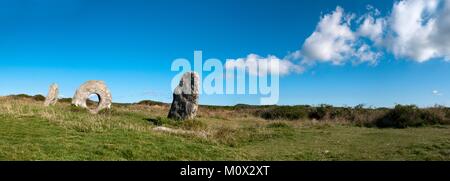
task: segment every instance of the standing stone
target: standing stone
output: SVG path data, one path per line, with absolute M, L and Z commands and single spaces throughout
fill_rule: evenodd
M 173 101 L 167 118 L 183 120 L 195 118 L 198 109 L 199 89 L 199 77 L 197 73 L 193 72 L 188 72 L 182 75 L 179 85 L 175 89 L 173 95 Z
M 88 81 L 80 86 L 73 97 L 72 104 L 78 107 L 80 107 L 88 109 L 91 113 L 96 114 L 100 111 L 104 109 L 110 109 L 111 107 L 112 101 L 112 97 L 110 92 L 105 83 L 102 81 L 90 80 L 92 81 Z M 86 103 L 90 95 L 94 95 L 93 94 L 97 95 L 99 99 L 99 103 L 97 108 L 93 109 L 89 109 Z
M 54 84 L 50 85 L 48 94 L 45 100 L 44 105 L 46 106 L 55 105 L 57 103 L 59 94 L 59 89 L 57 84 L 56 83 L 52 83 Z

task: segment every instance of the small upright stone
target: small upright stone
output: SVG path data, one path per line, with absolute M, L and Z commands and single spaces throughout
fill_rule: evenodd
M 50 85 L 48 94 L 45 100 L 44 105 L 46 106 L 55 105 L 57 103 L 59 94 L 59 89 L 57 84 L 56 83 L 52 83 L 54 84 Z
M 90 80 L 92 81 L 88 81 L 80 86 L 73 97 L 72 104 L 78 107 L 80 107 L 88 109 L 91 113 L 96 114 L 100 111 L 104 109 L 110 109 L 111 107 L 112 101 L 112 97 L 110 92 L 108 88 L 104 82 L 102 81 Z M 89 109 L 86 102 L 90 95 L 94 95 L 93 94 L 97 95 L 99 99 L 99 103 L 97 108 L 93 109 Z
M 167 118 L 183 120 L 195 118 L 198 109 L 199 89 L 199 77 L 197 73 L 193 72 L 188 72 L 182 75 L 179 85 L 175 89 L 173 95 L 173 101 Z

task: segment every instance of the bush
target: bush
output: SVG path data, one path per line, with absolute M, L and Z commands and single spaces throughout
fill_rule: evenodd
M 383 128 L 388 127 L 400 128 L 413 127 L 417 127 L 432 123 L 432 121 L 423 119 L 425 117 L 429 119 L 433 117 L 431 114 L 425 113 L 422 112 L 417 106 L 413 105 L 396 105 L 394 109 L 390 110 L 385 116 L 376 121 L 376 126 L 379 127 Z
M 386 116 L 386 115 L 389 111 L 390 110 L 385 108 L 371 109 L 358 109 L 354 108 L 356 109 L 351 110 L 350 116 L 348 119 L 351 123 L 357 126 L 374 127 L 376 126 L 376 122 L 382 118 Z
M 19 98 L 32 98 L 32 96 L 25 94 L 18 94 L 16 95 L 12 95 L 12 97 Z
M 155 101 L 148 100 L 144 100 L 139 102 L 136 104 L 141 105 L 145 105 L 152 106 L 156 105 L 160 106 L 167 105 L 166 103 Z
M 426 120 L 428 124 L 450 124 L 450 112 L 448 108 L 440 106 L 430 108 L 422 110 L 422 116 L 421 114 L 422 119 Z
M 37 95 L 33 96 L 33 99 L 37 101 L 45 101 L 46 97 L 42 95 L 38 94 L 40 95 Z
M 263 110 L 263 111 L 258 112 L 258 113 L 262 118 L 270 120 L 280 119 L 295 120 L 304 119 L 308 117 L 308 111 L 305 107 L 297 106 L 280 106 L 282 107 L 277 107 Z
M 62 98 L 57 101 L 61 102 L 66 103 L 71 103 L 72 102 L 72 98 Z
M 331 112 L 332 112 L 334 108 L 332 106 L 323 104 L 324 105 L 320 105 L 320 106 L 313 109 L 312 110 L 309 114 L 309 118 L 311 119 L 322 120 L 331 118 Z

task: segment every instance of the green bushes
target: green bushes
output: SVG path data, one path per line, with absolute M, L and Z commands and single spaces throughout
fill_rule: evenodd
M 423 115 L 422 115 L 424 119 L 429 120 L 431 121 L 429 122 L 433 122 L 437 124 L 441 124 L 445 125 L 446 124 L 450 124 L 450 108 L 445 107 L 441 106 L 436 106 L 432 108 L 425 109 Z
M 390 110 L 386 115 L 375 122 L 377 127 L 392 127 L 396 128 L 417 127 L 426 125 L 445 124 L 449 124 L 449 119 L 445 116 L 448 114 L 446 108 L 441 107 L 437 107 L 425 109 L 420 109 L 414 105 L 396 105 L 394 109 Z
M 318 107 L 313 108 L 309 113 L 309 117 L 310 119 L 321 120 L 327 119 L 334 118 L 337 116 L 337 109 L 330 105 L 323 104 Z
M 396 105 L 394 109 L 389 111 L 386 115 L 376 121 L 375 124 L 378 127 L 391 127 L 398 128 L 415 127 L 424 125 L 425 121 L 422 119 L 421 115 L 421 111 L 417 106 L 413 105 L 408 105 L 404 106 L 400 105 Z
M 38 94 L 38 95 L 33 96 L 33 99 L 37 101 L 45 101 L 46 97 L 42 95 Z
M 71 103 L 72 102 L 72 98 L 62 98 L 58 100 L 58 102 L 67 103 Z
M 16 99 L 27 98 L 32 98 L 32 96 L 25 94 L 19 94 L 15 95 L 11 95 L 9 96 Z
M 296 106 L 279 106 L 281 107 L 277 107 L 261 110 L 263 111 L 258 111 L 257 114 L 261 117 L 265 119 L 271 120 L 280 119 L 294 120 L 305 119 L 308 117 L 308 110 L 306 107 Z
M 156 101 L 148 100 L 145 100 L 141 101 L 135 104 L 141 105 L 145 105 L 152 106 L 156 105 L 161 106 L 168 105 L 165 103 Z
M 397 128 L 416 127 L 428 125 L 443 124 L 450 124 L 450 108 L 439 106 L 421 109 L 414 105 L 396 105 L 393 109 L 385 108 L 364 108 L 363 104 L 353 107 L 334 107 L 330 105 L 321 105 L 317 107 L 301 106 L 274 106 L 267 108 L 261 108 L 255 113 L 260 117 L 269 120 L 303 120 L 307 119 L 311 120 L 344 121 L 359 126 L 388 128 L 387 127 Z
M 45 101 L 46 97 L 45 99 L 45 96 L 38 94 L 33 96 L 25 94 L 19 94 L 15 95 L 11 95 L 7 96 L 10 97 L 14 99 L 32 99 L 38 101 Z

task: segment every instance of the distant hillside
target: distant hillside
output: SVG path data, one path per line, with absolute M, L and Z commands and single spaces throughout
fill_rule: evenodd
M 39 94 L 32 96 L 33 95 L 23 94 L 15 94 L 6 96 L 14 99 L 27 98 L 32 99 L 38 101 L 45 101 L 45 96 Z M 137 103 L 113 103 L 113 105 L 129 105 L 133 104 L 142 105 L 150 105 L 148 106 L 156 105 L 160 105 L 160 106 L 164 105 L 168 105 L 168 104 L 161 102 L 149 100 L 144 100 Z M 70 103 L 72 102 L 72 98 L 61 98 L 57 101 L 60 102 L 66 103 Z M 87 102 L 88 105 L 96 104 L 98 103 L 97 101 L 89 100 Z
M 134 104 L 140 105 L 144 105 L 153 106 L 153 105 L 164 106 L 169 105 L 169 104 L 161 102 L 149 100 L 143 100 L 137 103 Z

